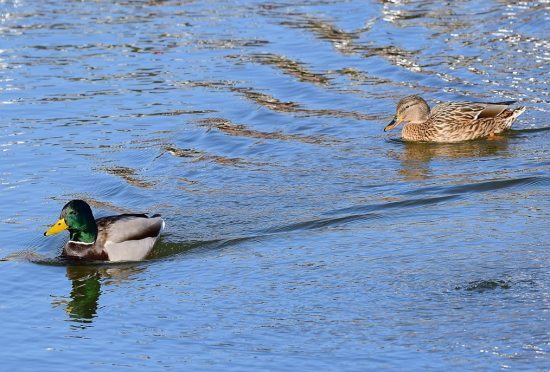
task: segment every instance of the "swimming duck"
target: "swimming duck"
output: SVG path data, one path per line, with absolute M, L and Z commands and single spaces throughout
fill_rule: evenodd
M 446 102 L 436 106 L 431 110 L 426 101 L 418 95 L 410 95 L 398 101 L 395 118 L 383 129 L 388 132 L 403 122 L 402 139 L 409 141 L 447 142 L 455 142 L 476 139 L 495 135 L 509 129 L 516 118 L 525 111 L 525 107 L 507 108 L 516 101 L 493 103 L 463 102 Z
M 62 255 L 65 257 L 91 260 L 114 261 L 135 261 L 144 259 L 153 247 L 165 225 L 160 215 L 156 214 L 150 217 L 144 214 L 126 214 L 104 217 L 95 219 L 89 205 L 84 200 L 71 200 L 62 209 L 59 220 L 43 234 L 47 236 L 52 235 L 68 229 L 70 233 L 70 240 L 65 244 Z

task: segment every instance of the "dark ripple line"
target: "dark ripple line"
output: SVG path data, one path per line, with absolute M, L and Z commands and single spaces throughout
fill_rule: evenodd
M 514 179 L 491 181 L 447 187 L 436 186 L 432 187 L 428 187 L 410 191 L 403 194 L 408 195 L 413 195 L 431 193 L 456 194 L 462 194 L 474 192 L 484 192 L 496 190 L 513 187 L 540 184 L 550 184 L 550 177 L 541 177 L 533 176 L 531 177 L 527 177 Z
M 327 212 L 324 213 L 324 215 L 332 215 L 348 213 L 367 212 L 379 211 L 391 209 L 412 207 L 419 206 L 427 205 L 436 204 L 455 199 L 461 197 L 458 195 L 448 195 L 446 196 L 441 196 L 430 198 L 408 200 L 386 203 L 367 205 L 363 205 L 348 207 Z
M 550 130 L 550 126 L 548 127 L 535 128 L 515 129 L 511 129 L 510 132 L 513 136 L 513 134 L 530 133 L 543 132 Z
M 371 213 L 365 213 L 361 214 L 357 214 L 334 218 L 325 218 L 295 223 L 280 227 L 271 228 L 263 231 L 266 233 L 272 233 L 289 232 L 299 230 L 308 230 L 317 229 L 325 227 L 336 226 L 347 223 L 360 220 L 379 219 L 384 217 L 377 214 Z
M 384 216 L 377 213 L 371 213 L 374 211 L 419 206 L 440 203 L 460 197 L 456 195 L 446 196 L 424 199 L 408 200 L 404 201 L 370 205 L 364 206 L 356 206 L 330 211 L 322 214 L 327 215 L 348 214 L 340 217 L 331 217 L 316 219 L 289 224 L 284 226 L 269 228 L 261 232 L 268 234 L 284 232 L 289 232 L 299 230 L 309 230 L 341 225 L 347 223 L 362 220 L 382 219 Z

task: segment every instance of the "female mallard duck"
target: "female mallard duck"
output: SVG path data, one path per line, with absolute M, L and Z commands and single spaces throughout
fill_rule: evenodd
M 68 229 L 70 233 L 70 240 L 65 244 L 62 255 L 69 258 L 110 261 L 134 261 L 144 259 L 151 250 L 164 227 L 164 222 L 158 214 L 149 217 L 144 214 L 125 214 L 94 219 L 91 207 L 83 200 L 72 200 L 63 207 L 58 221 L 43 234 L 46 236 L 56 234 L 64 230 Z
M 398 103 L 395 117 L 383 130 L 388 131 L 405 122 L 402 131 L 402 138 L 408 141 L 455 142 L 475 139 L 494 135 L 509 129 L 516 118 L 525 111 L 525 107 L 519 107 L 512 109 L 507 108 L 516 101 L 493 103 L 461 102 L 448 102 L 440 104 L 431 110 L 425 100 L 416 94 L 401 99 Z

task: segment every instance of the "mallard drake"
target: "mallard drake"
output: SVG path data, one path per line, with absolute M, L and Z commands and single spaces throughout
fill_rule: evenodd
M 398 101 L 395 118 L 383 129 L 389 131 L 404 122 L 402 133 L 402 139 L 409 141 L 447 142 L 455 142 L 469 140 L 491 136 L 509 129 L 516 118 L 525 111 L 525 107 L 507 108 L 516 101 L 492 103 L 466 102 L 448 102 L 435 106 L 432 110 L 424 99 L 417 95 L 410 95 Z
M 150 217 L 144 214 L 125 214 L 105 217 L 94 219 L 91 207 L 83 200 L 72 200 L 63 207 L 58 221 L 43 234 L 47 236 L 52 235 L 68 229 L 70 233 L 70 240 L 65 244 L 62 255 L 68 258 L 109 261 L 135 261 L 144 259 L 153 247 L 165 225 L 160 215 L 156 214 Z

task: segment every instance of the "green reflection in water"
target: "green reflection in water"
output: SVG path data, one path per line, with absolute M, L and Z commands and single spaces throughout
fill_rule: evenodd
M 67 276 L 72 282 L 72 289 L 70 293 L 71 300 L 66 304 L 66 311 L 71 318 L 80 322 L 91 322 L 97 313 L 98 302 L 101 291 L 100 276 L 99 271 L 95 268 L 91 268 L 83 266 L 69 266 L 67 269 Z
M 72 283 L 72 288 L 70 294 L 70 301 L 64 302 L 66 311 L 71 320 L 80 323 L 90 323 L 99 315 L 97 313 L 100 296 L 102 292 L 101 286 L 118 285 L 130 281 L 138 274 L 143 272 L 147 268 L 139 263 L 127 263 L 120 265 L 115 264 L 89 265 L 75 265 L 67 266 L 67 271 L 66 276 Z

